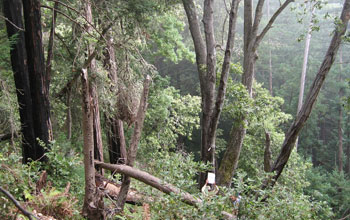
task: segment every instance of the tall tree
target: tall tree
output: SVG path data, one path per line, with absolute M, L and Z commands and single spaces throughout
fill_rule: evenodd
M 301 109 L 303 103 L 303 99 L 304 93 L 305 83 L 307 68 L 308 58 L 310 46 L 310 43 L 312 35 L 313 19 L 315 11 L 315 5 L 312 5 L 312 9 L 311 17 L 309 25 L 305 42 L 304 55 L 302 70 L 301 78 L 300 80 L 299 97 L 298 101 L 297 114 Z M 296 150 L 298 146 L 298 140 L 297 138 L 296 145 Z
M 273 95 L 273 78 L 272 61 L 272 57 L 271 40 L 269 35 L 268 37 L 269 54 L 269 90 L 271 95 Z M 267 18 L 270 19 L 270 2 L 271 1 L 267 0 Z
M 52 136 L 52 131 L 50 118 L 49 89 L 48 77 L 45 70 L 44 55 L 42 44 L 40 1 L 35 0 L 23 1 L 7 1 L 3 1 L 4 9 L 4 13 L 8 20 L 7 25 L 8 36 L 12 37 L 17 34 L 17 41 L 11 53 L 12 68 L 14 73 L 19 109 L 21 120 L 22 136 L 23 162 L 26 163 L 30 159 L 43 161 L 46 159 L 44 155 L 45 149 L 38 143 L 37 138 L 47 145 Z M 23 28 L 22 15 L 24 15 L 25 27 L 25 32 Z
M 276 11 L 270 19 L 266 26 L 262 30 L 259 35 L 258 32 L 263 13 L 262 13 L 265 0 L 259 0 L 256 7 L 254 17 L 253 14 L 253 0 L 244 0 L 244 38 L 243 53 L 244 51 L 243 69 L 242 84 L 245 85 L 250 97 L 252 97 L 252 88 L 254 76 L 254 68 L 257 58 L 258 60 L 257 50 L 261 42 L 266 34 L 270 29 L 276 19 L 281 13 L 293 0 L 286 0 Z M 237 167 L 240 154 L 243 142 L 246 132 L 246 127 L 247 121 L 245 116 L 236 119 L 232 128 L 226 150 L 218 171 L 218 177 L 219 179 L 218 184 L 227 186 L 231 185 L 232 178 Z
M 43 151 L 42 147 L 37 145 L 35 138 L 32 109 L 32 102 L 27 64 L 27 57 L 25 45 L 25 39 L 22 18 L 22 4 L 21 0 L 3 0 L 3 6 L 4 14 L 8 20 L 6 24 L 8 36 L 10 38 L 16 37 L 16 43 L 12 45 L 11 54 L 11 62 L 13 71 L 19 108 L 19 111 L 21 123 L 22 143 L 22 148 L 23 162 L 26 163 L 31 159 L 35 160 L 41 158 Z
M 52 129 L 50 117 L 49 88 L 49 78 L 45 70 L 45 61 L 42 43 L 41 10 L 40 0 L 23 0 L 23 6 L 25 26 L 25 38 L 27 55 L 28 69 L 30 81 L 31 92 L 33 107 L 33 119 L 35 132 L 35 136 L 48 145 L 50 139 L 52 139 Z
M 97 59 L 93 58 L 90 63 L 88 69 L 91 74 L 90 75 L 91 81 L 89 89 L 92 103 L 91 101 L 93 116 L 93 122 L 94 152 L 94 158 L 100 161 L 103 161 L 103 148 L 102 143 L 101 126 L 100 122 L 99 101 L 96 79 L 96 60 Z M 85 27 L 86 31 L 91 34 L 92 32 L 92 28 L 91 24 L 93 23 L 92 12 L 91 2 L 90 0 L 86 0 L 85 3 L 85 17 L 87 22 L 89 23 L 85 25 Z M 92 56 L 90 55 L 95 51 L 92 45 L 88 42 L 88 56 Z
M 85 193 L 83 209 L 83 215 L 87 217 L 88 219 L 93 220 L 103 219 L 103 205 L 101 208 L 101 197 L 98 193 L 95 181 L 94 155 L 94 144 L 93 121 L 93 113 L 91 99 L 92 98 L 89 89 L 88 72 L 86 68 L 81 70 L 82 96 L 82 113 L 83 117 L 82 121 L 83 123 L 82 127 L 84 139 L 84 144 L 83 148 L 84 158 L 85 184 Z
M 337 52 L 339 48 L 343 36 L 345 35 L 350 17 L 350 0 L 345 0 L 342 11 L 340 19 L 341 22 L 338 22 L 328 49 L 321 65 L 310 89 L 304 104 L 290 127 L 286 133 L 285 138 L 280 153 L 275 162 L 273 166 L 272 171 L 276 173 L 273 178 L 272 184 L 274 184 L 278 179 L 287 163 L 296 141 L 298 135 L 301 130 L 305 124 L 310 115 L 317 98 L 319 94 L 320 90 L 331 67 L 335 60 Z
M 340 67 L 339 80 L 340 84 L 339 93 L 339 97 L 340 103 L 338 109 L 339 107 L 338 130 L 338 168 L 339 172 L 342 172 L 343 170 L 343 131 L 342 127 L 343 119 L 343 112 L 342 108 L 343 106 L 341 102 L 342 102 L 343 92 L 344 94 L 344 89 L 341 84 L 342 83 L 343 61 L 342 49 L 340 47 L 339 56 Z
M 193 0 L 182 0 L 187 17 L 191 34 L 195 49 L 197 69 L 199 74 L 202 103 L 201 134 L 201 160 L 206 163 L 212 163 L 215 170 L 215 146 L 216 132 L 225 97 L 227 80 L 229 73 L 229 69 L 233 47 L 235 34 L 235 29 L 238 7 L 240 0 L 232 0 L 229 18 L 229 27 L 224 57 L 224 61 L 222 65 L 220 82 L 218 87 L 216 89 L 216 43 L 214 34 L 213 17 L 213 0 L 205 0 L 204 3 L 203 19 L 205 38 L 205 42 L 202 36 L 201 30 L 195 4 Z M 204 185 L 207 177 L 207 173 L 201 173 L 199 183 L 201 188 Z

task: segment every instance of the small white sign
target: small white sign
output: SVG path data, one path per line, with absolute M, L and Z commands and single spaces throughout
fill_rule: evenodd
M 215 173 L 208 173 L 208 183 L 210 184 L 214 184 L 215 182 Z

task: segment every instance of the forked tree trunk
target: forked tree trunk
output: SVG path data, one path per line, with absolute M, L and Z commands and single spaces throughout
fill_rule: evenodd
M 244 49 L 243 47 L 244 54 L 243 69 L 242 84 L 246 86 L 249 96 L 252 97 L 252 88 L 254 77 L 254 69 L 255 63 L 258 58 L 256 52 L 262 40 L 276 19 L 280 14 L 293 0 L 286 0 L 273 15 L 266 26 L 262 30 L 259 35 L 258 32 L 262 15 L 264 0 L 259 0 L 256 7 L 254 17 L 253 14 L 253 0 L 244 0 Z M 218 184 L 229 187 L 231 184 L 232 178 L 237 167 L 246 131 L 246 127 L 247 121 L 245 116 L 235 119 L 231 132 L 229 141 L 218 171 L 219 180 Z
M 264 187 L 275 184 L 282 172 L 284 168 L 287 163 L 296 141 L 298 135 L 301 130 L 305 124 L 310 115 L 324 81 L 334 61 L 342 39 L 346 31 L 350 17 L 350 0 L 345 0 L 341 16 L 340 18 L 342 22 L 336 26 L 336 28 L 329 47 L 319 70 L 315 78 L 307 96 L 306 100 L 296 118 L 285 135 L 285 139 L 282 145 L 281 151 L 274 164 L 272 171 L 276 173 L 276 174 L 271 181 L 267 181 L 267 183 Z
M 227 39 L 226 46 L 219 87 L 216 89 L 216 44 L 214 35 L 213 18 L 213 0 L 205 0 L 204 3 L 203 19 L 205 38 L 205 42 L 203 39 L 195 4 L 193 0 L 183 0 L 183 5 L 188 19 L 189 27 L 194 45 L 195 49 L 198 74 L 199 74 L 202 103 L 201 132 L 201 161 L 213 165 L 213 169 L 215 169 L 215 148 L 216 132 L 225 97 L 227 80 L 232 52 L 234 40 L 238 6 L 240 0 L 232 0 L 230 13 L 229 28 Z M 200 173 L 199 186 L 202 187 L 205 183 L 207 177 L 207 173 Z M 216 91 L 217 95 L 215 96 Z
M 23 30 L 22 15 L 22 4 L 21 0 L 3 0 L 3 6 L 4 14 L 12 24 L 6 21 L 6 26 L 9 39 L 10 38 L 17 34 L 17 40 L 15 44 L 13 44 L 10 52 L 12 69 L 13 70 L 20 116 L 22 139 L 22 147 L 23 163 L 27 163 L 31 159 L 36 160 L 42 157 L 44 151 L 40 145 L 38 145 L 35 139 L 34 127 L 32 109 L 32 102 L 29 78 L 27 66 L 27 57 L 25 43 L 25 38 Z
M 136 159 L 137 152 L 138 146 L 140 140 L 143 127 L 143 125 L 148 104 L 148 97 L 151 80 L 150 76 L 147 76 L 145 80 L 144 79 L 143 89 L 138 110 L 137 117 L 135 122 L 134 129 L 130 142 L 128 154 L 126 163 L 127 165 L 132 167 L 133 166 Z M 129 176 L 125 175 L 123 178 L 123 180 L 119 194 L 116 201 L 117 207 L 121 210 L 119 211 L 123 211 L 126 199 L 130 186 L 131 180 Z
M 32 109 L 35 134 L 36 138 L 38 138 L 47 145 L 49 144 L 50 137 L 52 137 L 52 129 L 50 117 L 49 90 L 49 80 L 45 70 L 45 62 L 44 53 L 42 45 L 41 15 L 40 8 L 40 0 L 23 0 L 23 6 L 25 26 L 25 39 L 27 55 L 27 59 L 29 76 L 33 110 Z M 44 154 L 44 150 L 38 154 Z

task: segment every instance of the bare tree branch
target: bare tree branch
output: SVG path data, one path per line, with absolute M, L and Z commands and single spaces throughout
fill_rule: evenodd
M 268 23 L 265 27 L 260 34 L 260 35 L 257 36 L 255 44 L 255 47 L 256 49 L 266 34 L 272 26 L 276 19 L 287 6 L 292 2 L 294 2 L 294 0 L 286 0 L 280 7 L 273 15 L 270 19 Z
M 0 18 L 2 18 L 7 21 L 7 22 L 13 26 L 17 29 L 21 31 L 26 31 L 24 29 L 19 27 L 9 20 L 7 17 L 0 15 Z
M 6 195 L 14 204 L 21 212 L 31 220 L 32 220 L 32 215 L 35 219 L 39 219 L 31 213 L 29 212 L 21 206 L 17 200 L 12 196 L 12 194 L 7 191 L 0 186 L 0 191 Z

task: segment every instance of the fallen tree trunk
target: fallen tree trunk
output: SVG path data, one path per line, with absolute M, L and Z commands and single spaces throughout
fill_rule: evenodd
M 120 191 L 121 185 L 104 177 L 98 173 L 96 173 L 95 177 L 96 185 L 98 188 L 104 192 L 106 196 L 113 200 L 116 200 Z M 126 200 L 126 202 L 132 204 L 141 205 L 145 202 L 149 203 L 154 201 L 155 200 L 151 197 L 146 196 L 145 194 L 141 193 L 135 189 L 131 188 L 130 188 L 127 195 Z
M 184 203 L 197 207 L 199 203 L 202 203 L 202 200 L 195 198 L 190 194 L 186 192 L 182 192 L 181 190 L 174 186 L 165 182 L 158 178 L 148 173 L 126 165 L 109 164 L 94 160 L 96 165 L 102 168 L 126 175 L 136 179 L 161 191 L 167 194 L 176 193 L 174 194 L 179 194 L 181 195 L 181 199 Z
M 122 165 L 105 163 L 95 160 L 95 165 L 108 170 L 126 175 L 133 178 L 138 180 L 159 190 L 167 194 L 173 193 L 181 196 L 181 201 L 187 204 L 198 208 L 203 201 L 200 199 L 196 198 L 190 194 L 170 184 L 165 182 L 158 178 L 148 173 L 126 165 Z M 235 219 L 235 216 L 227 212 L 223 211 L 221 213 L 225 219 Z

